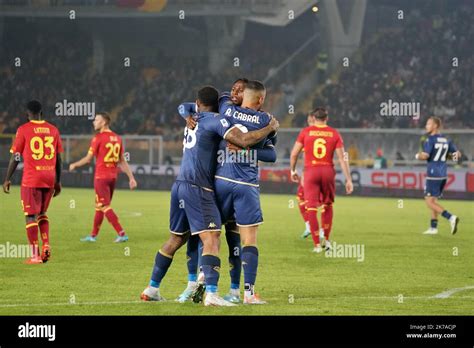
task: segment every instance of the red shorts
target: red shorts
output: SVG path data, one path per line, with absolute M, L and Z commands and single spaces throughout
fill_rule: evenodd
M 37 188 L 27 187 L 21 186 L 21 199 L 23 210 L 26 215 L 38 215 L 41 213 L 46 213 L 54 193 L 54 188 Z
M 96 195 L 96 204 L 99 206 L 109 206 L 111 203 L 116 183 L 116 179 L 95 179 L 94 184 L 95 191 Z
M 304 183 L 306 206 L 308 208 L 317 208 L 324 204 L 333 204 L 335 197 L 335 177 L 336 173 L 333 166 L 318 166 L 316 167 L 309 167 L 305 168 Z

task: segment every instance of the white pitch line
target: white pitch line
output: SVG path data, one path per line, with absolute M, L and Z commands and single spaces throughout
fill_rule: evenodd
M 434 298 L 440 299 L 448 298 L 452 295 L 458 292 L 474 289 L 474 286 L 465 286 L 467 287 L 449 289 L 449 290 L 443 292 L 435 295 L 431 297 Z
M 0 304 L 0 308 L 30 307 L 60 306 L 71 306 L 86 305 L 90 306 L 99 305 L 130 304 L 136 304 L 155 303 L 153 302 L 136 300 L 134 301 L 112 301 L 90 302 L 81 302 L 71 303 L 67 302 L 61 303 L 38 303 L 26 304 L 22 303 L 6 304 Z M 354 296 L 352 297 L 319 297 L 315 298 L 311 297 L 294 297 L 295 301 L 302 300 L 343 300 L 366 299 L 366 300 L 377 299 L 398 300 L 399 296 Z M 425 300 L 440 299 L 444 299 L 450 297 L 420 296 L 404 296 L 403 299 L 421 299 Z M 474 299 L 474 296 L 459 296 L 455 299 Z M 166 303 L 178 303 L 174 301 L 163 301 Z M 158 303 L 163 303 L 161 302 L 155 302 Z

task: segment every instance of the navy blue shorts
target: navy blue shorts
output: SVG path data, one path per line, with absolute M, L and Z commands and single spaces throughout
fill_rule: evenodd
M 426 180 L 424 193 L 425 197 L 432 197 L 441 198 L 447 180 L 445 179 L 435 180 L 437 179 L 431 179 L 427 178 Z
M 173 185 L 171 191 L 170 218 L 170 232 L 176 234 L 180 235 L 188 233 L 189 231 L 193 234 L 210 231 L 221 231 L 221 219 L 214 192 L 186 182 L 176 181 Z
M 235 220 L 238 226 L 249 226 L 261 224 L 263 221 L 263 217 L 260 205 L 259 192 L 259 187 L 236 183 L 217 178 L 215 180 L 215 186 L 217 202 L 221 215 L 222 220 L 224 223 Z

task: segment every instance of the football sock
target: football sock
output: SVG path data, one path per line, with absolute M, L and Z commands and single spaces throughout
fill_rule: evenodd
M 198 235 L 194 236 L 190 236 L 187 245 L 187 249 L 186 253 L 187 257 L 188 279 L 188 281 L 197 281 L 197 274 L 199 254 L 199 241 L 200 239 Z
M 39 230 L 37 221 L 32 223 L 27 223 L 26 226 L 26 230 L 28 239 L 30 246 L 32 249 L 32 256 L 35 257 L 39 256 L 38 239 L 38 230 Z
M 218 284 L 220 267 L 221 263 L 219 257 L 212 255 L 207 254 L 202 256 L 202 270 L 204 274 L 205 278 L 206 286 L 206 292 L 213 293 L 217 292 L 217 286 Z
M 330 233 L 331 233 L 333 217 L 333 206 L 331 205 L 326 205 L 324 209 L 321 214 L 321 220 L 322 226 L 324 230 L 324 236 L 326 240 L 329 240 Z
M 320 243 L 319 232 L 319 225 L 317 217 L 317 209 L 315 208 L 311 208 L 309 209 L 308 210 L 308 218 L 310 226 L 310 229 L 313 241 L 315 245 Z
M 229 258 L 228 258 L 230 270 L 229 270 L 231 282 L 231 289 L 240 289 L 240 281 L 242 264 L 240 255 L 241 251 L 240 235 L 232 231 L 230 226 L 228 230 L 226 224 L 226 239 L 228 244 L 229 250 Z
M 449 220 L 450 219 L 452 215 L 446 210 L 444 210 L 441 215 L 445 218 Z
M 309 221 L 305 221 L 306 231 L 310 231 L 310 226 Z
M 102 223 L 104 218 L 104 212 L 101 210 L 97 209 L 95 213 L 93 225 L 93 229 L 90 236 L 95 237 L 98 235 Z
M 245 288 L 246 290 L 250 284 L 252 287 L 255 283 L 257 274 L 258 262 L 259 253 L 258 252 L 258 248 L 255 246 L 244 246 L 242 249 L 242 263 L 244 271 L 244 278 Z
M 43 215 L 38 216 L 38 225 L 43 245 L 49 245 L 49 221 L 47 216 L 43 214 Z
M 306 206 L 304 202 L 300 202 L 299 205 L 299 207 L 300 213 L 304 221 L 307 221 L 306 212 Z
M 172 262 L 172 257 L 168 255 L 164 255 L 160 249 L 156 254 L 154 267 L 152 273 L 151 280 L 149 285 L 156 288 L 159 288 L 161 282 L 168 270 Z
M 119 220 L 112 208 L 107 208 L 104 212 L 105 216 L 109 222 L 113 227 L 119 236 L 124 236 L 125 234 L 125 232 L 119 222 Z
M 430 221 L 430 225 L 432 229 L 436 229 L 438 224 L 438 220 L 436 219 L 431 219 Z

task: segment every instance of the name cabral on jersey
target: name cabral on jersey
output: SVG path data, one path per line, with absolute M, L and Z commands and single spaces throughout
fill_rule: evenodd
M 250 115 L 236 110 L 232 111 L 232 108 L 228 108 L 225 112 L 225 116 L 230 117 L 232 117 L 241 121 L 249 122 L 257 124 L 260 124 L 260 120 L 258 115 Z

